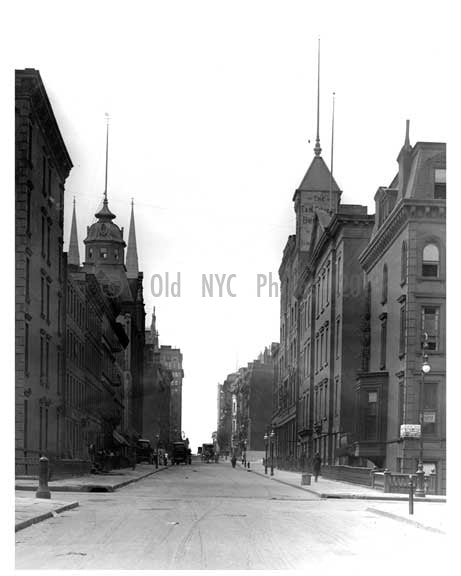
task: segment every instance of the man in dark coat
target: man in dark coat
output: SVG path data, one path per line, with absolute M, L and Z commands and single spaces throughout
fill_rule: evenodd
M 313 472 L 315 479 L 316 483 L 320 474 L 321 464 L 322 460 L 320 454 L 317 452 L 314 457 L 313 462 Z

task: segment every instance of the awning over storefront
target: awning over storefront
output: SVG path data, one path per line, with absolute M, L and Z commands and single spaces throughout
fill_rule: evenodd
M 118 432 L 115 429 L 113 432 L 113 437 L 119 444 L 129 446 L 129 442 Z

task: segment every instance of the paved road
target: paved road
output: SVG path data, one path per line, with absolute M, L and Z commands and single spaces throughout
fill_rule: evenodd
M 195 463 L 191 466 L 176 466 L 130 485 L 114 493 L 60 493 L 60 499 L 80 501 L 80 507 L 16 533 L 16 569 L 227 569 L 250 570 L 304 569 L 308 567 L 343 567 L 350 562 L 372 567 L 385 562 L 391 570 L 417 566 L 408 551 L 443 550 L 444 537 L 376 515 L 366 510 L 367 501 L 319 500 L 316 496 L 286 485 L 277 483 L 242 469 L 232 469 L 228 463 L 211 464 Z

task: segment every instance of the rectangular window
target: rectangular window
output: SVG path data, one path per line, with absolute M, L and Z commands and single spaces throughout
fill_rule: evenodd
M 371 391 L 367 393 L 367 401 L 365 419 L 365 425 L 366 429 L 365 431 L 367 440 L 373 440 L 377 438 L 377 402 L 378 396 L 376 391 Z
M 28 400 L 24 398 L 24 451 L 27 451 L 28 447 L 28 426 L 29 422 L 28 413 Z
M 421 327 L 422 335 L 427 334 L 427 349 L 430 350 L 435 351 L 439 350 L 439 315 L 440 311 L 438 307 L 428 306 L 424 306 L 422 309 L 422 322 Z
M 52 173 L 50 165 L 48 168 L 48 195 L 51 196 L 51 189 Z
M 25 374 L 27 377 L 29 370 L 29 324 L 25 323 L 24 347 L 24 366 Z
M 46 353 L 45 362 L 45 368 L 46 372 L 45 373 L 47 381 L 47 386 L 49 385 L 48 381 L 49 375 L 49 341 L 47 338 L 45 345 L 45 355 Z
M 387 340 L 387 322 L 385 318 L 381 324 L 381 336 L 380 359 L 380 369 L 385 371 L 386 365 Z
M 45 344 L 44 337 L 42 334 L 40 337 L 40 376 L 42 379 L 45 375 Z
M 25 276 L 25 298 L 27 302 L 30 300 L 30 262 L 29 258 L 26 257 Z
M 42 193 L 45 197 L 46 195 L 46 158 L 44 155 L 42 158 Z
M 311 349 L 311 345 L 310 340 L 307 345 L 306 367 L 306 373 L 308 377 L 310 373 L 310 365 Z
M 328 264 L 326 272 L 326 302 L 327 306 L 329 304 L 330 286 L 330 267 Z
M 327 326 L 325 330 L 325 365 L 329 364 L 328 363 L 328 357 L 329 339 L 329 327 Z
M 446 169 L 434 169 L 434 199 L 446 199 Z
M 399 347 L 399 356 L 403 356 L 405 353 L 405 348 L 406 326 L 406 307 L 407 306 L 403 305 L 400 310 L 400 324 Z
M 400 426 L 405 423 L 405 389 L 404 382 L 402 381 L 400 382 L 399 383 L 399 397 L 398 404 L 399 416 L 398 420 L 399 424 L 398 433 L 400 436 Z
M 31 212 L 31 190 L 29 189 L 27 190 L 26 201 L 26 233 L 30 233 Z
M 42 275 L 41 277 L 41 316 L 44 317 L 45 307 L 45 279 Z
M 45 256 L 45 243 L 46 225 L 45 218 L 43 215 L 41 218 L 41 225 L 42 223 L 41 230 L 42 234 L 41 235 L 41 253 L 44 258 Z
M 339 358 L 340 342 L 340 319 L 339 317 L 336 321 L 336 328 L 335 347 L 335 355 L 337 359 Z
M 336 378 L 335 383 L 335 396 L 334 400 L 335 406 L 335 414 L 338 415 L 339 411 L 340 400 L 339 393 L 339 378 Z
M 45 446 L 45 451 L 48 447 L 48 408 L 46 408 L 45 411 L 45 440 L 44 444 Z
M 319 336 L 317 333 L 316 340 L 316 344 L 315 349 L 316 347 L 315 354 L 315 369 L 317 372 L 319 365 Z
M 324 407 L 323 415 L 325 419 L 327 416 L 327 409 L 328 401 L 327 396 L 328 390 L 328 386 L 326 383 L 324 386 L 324 404 L 323 409 Z
M 423 404 L 424 408 L 423 415 L 423 435 L 437 435 L 438 407 L 438 388 L 437 383 L 428 383 L 424 382 L 424 395 Z
M 320 364 L 319 368 L 321 368 L 323 366 L 324 362 L 324 333 L 322 332 L 320 336 Z
M 49 264 L 51 254 L 50 253 L 50 249 L 51 231 L 51 226 L 48 222 L 47 225 L 47 250 L 46 257 Z
M 107 248 L 102 247 L 101 249 L 100 247 L 100 257 L 103 259 L 107 259 L 108 253 Z
M 46 317 L 49 322 L 50 319 L 50 287 L 49 283 L 47 283 L 46 288 Z

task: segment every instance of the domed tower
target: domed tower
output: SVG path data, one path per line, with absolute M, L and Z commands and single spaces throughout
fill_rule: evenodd
M 85 266 L 89 267 L 102 268 L 124 265 L 124 251 L 126 244 L 123 238 L 123 229 L 120 228 L 112 221 L 117 217 L 109 210 L 107 196 L 105 196 L 102 208 L 95 215 L 97 222 L 87 227 L 87 236 L 84 241 L 85 247 Z
M 107 124 L 106 141 L 106 168 L 103 206 L 95 215 L 97 222 L 87 227 L 87 236 L 84 240 L 85 248 L 84 272 L 94 274 L 109 296 L 127 301 L 133 300 L 128 281 L 124 260 L 124 251 L 126 244 L 123 238 L 123 228 L 119 228 L 113 221 L 116 217 L 110 210 L 108 205 L 107 190 L 108 144 L 108 126 Z

